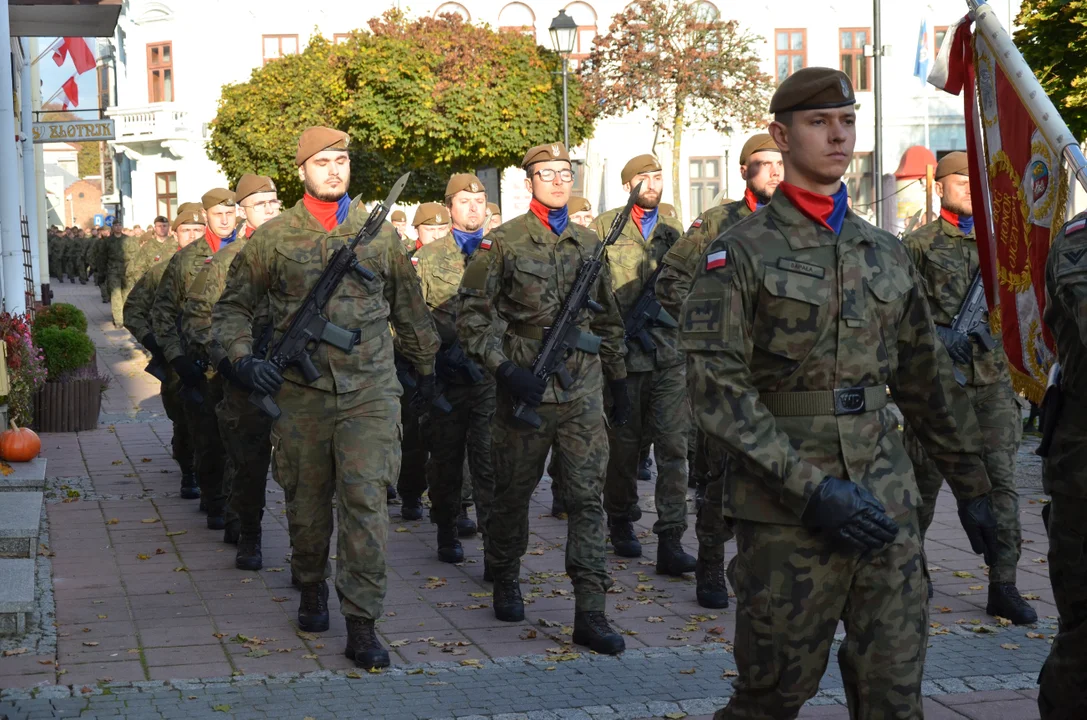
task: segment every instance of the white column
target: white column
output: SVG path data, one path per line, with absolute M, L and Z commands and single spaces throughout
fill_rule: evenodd
M 38 256 L 39 284 L 36 289 L 38 293 L 42 293 L 42 286 L 49 284 L 50 272 L 48 257 L 47 232 L 48 225 L 44 165 L 43 145 L 36 143 L 33 147 L 35 174 L 35 187 L 36 211 L 38 234 Z M 40 110 L 42 102 L 39 66 L 33 65 L 31 69 L 31 99 L 34 109 Z M 31 38 L 32 53 L 37 57 L 38 42 L 37 38 Z M 48 303 L 50 298 L 41 298 Z
M 26 311 L 25 303 L 20 226 L 19 184 L 17 179 L 22 176 L 14 139 L 16 135 L 15 126 L 14 89 L 12 79 L 11 43 L 8 0 L 0 0 L 0 263 L 0 276 L 3 280 L 4 309 L 12 313 L 22 313 Z
M 39 217 L 37 209 L 39 199 L 36 180 L 36 168 L 33 138 L 32 77 L 30 59 L 35 57 L 36 39 L 29 42 L 22 39 L 24 62 L 21 74 L 21 126 L 24 196 L 24 211 L 28 219 L 34 294 L 36 300 L 41 300 L 41 281 L 40 250 L 44 234 L 39 225 Z

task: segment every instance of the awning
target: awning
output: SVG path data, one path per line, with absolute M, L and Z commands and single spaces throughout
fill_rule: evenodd
M 11 37 L 18 37 L 110 37 L 114 35 L 122 5 L 122 0 L 8 0 Z
M 923 146 L 911 146 L 903 154 L 898 168 L 895 173 L 895 179 L 900 180 L 913 180 L 926 177 L 926 166 L 936 167 L 937 161 L 933 153 Z

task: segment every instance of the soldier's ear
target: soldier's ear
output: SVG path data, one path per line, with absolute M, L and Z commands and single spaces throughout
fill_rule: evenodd
M 933 184 L 937 197 L 942 199 L 944 196 L 944 187 L 942 181 L 935 181 Z
M 789 139 L 788 126 L 775 119 L 768 127 L 768 131 L 782 153 L 788 152 Z
M 298 166 L 298 176 L 300 180 L 304 183 L 306 178 L 305 173 L 304 166 Z

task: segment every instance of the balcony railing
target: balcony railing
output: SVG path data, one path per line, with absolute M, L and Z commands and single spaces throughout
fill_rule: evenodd
M 200 130 L 191 126 L 188 112 L 178 109 L 174 102 L 152 104 L 144 107 L 114 108 L 107 110 L 107 115 L 115 119 L 116 125 L 116 143 L 157 142 L 198 137 Z

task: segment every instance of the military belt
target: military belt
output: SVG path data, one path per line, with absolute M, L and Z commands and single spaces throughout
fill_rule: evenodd
M 517 322 L 510 322 L 507 329 L 513 334 L 526 339 L 541 341 L 544 340 L 551 327 L 538 326 Z
M 821 391 L 765 393 L 760 393 L 759 400 L 774 416 L 784 417 L 803 416 L 833 416 L 861 414 L 876 411 L 887 406 L 887 388 L 884 384 L 878 386 L 843 388 Z

